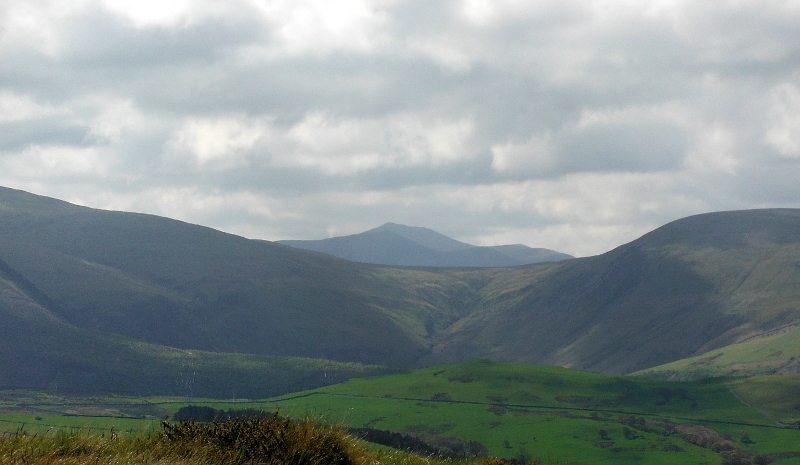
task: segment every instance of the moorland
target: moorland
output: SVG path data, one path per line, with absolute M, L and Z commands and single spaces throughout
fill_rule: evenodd
M 599 256 L 506 267 L 403 267 L 362 263 L 273 242 L 253 240 L 162 217 L 92 209 L 12 189 L 0 188 L 0 385 L 5 400 L 0 416 L 9 431 L 46 431 L 49 427 L 116 428 L 143 435 L 190 403 L 224 409 L 242 407 L 242 399 L 260 399 L 251 408 L 282 411 L 294 416 L 323 415 L 348 427 L 410 435 L 437 447 L 463 448 L 461 441 L 480 443 L 488 455 L 553 462 L 606 463 L 800 463 L 796 454 L 800 355 L 800 210 L 784 209 L 715 212 L 677 220 Z M 131 413 L 127 404 L 151 406 Z M 125 396 L 121 402 L 108 402 L 109 396 Z M 74 402 L 86 404 L 74 413 Z

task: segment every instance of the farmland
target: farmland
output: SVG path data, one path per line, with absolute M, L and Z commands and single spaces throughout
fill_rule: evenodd
M 443 451 L 477 443 L 486 454 L 509 459 L 540 460 L 546 463 L 581 463 L 716 464 L 736 450 L 751 459 L 764 456 L 779 465 L 800 464 L 800 432 L 796 427 L 800 414 L 791 400 L 800 383 L 800 376 L 758 377 L 726 381 L 673 382 L 634 377 L 611 376 L 550 367 L 481 361 L 433 367 L 400 374 L 351 380 L 341 384 L 264 400 L 225 400 L 165 397 L 74 397 L 22 391 L 2 392 L 2 427 L 6 431 L 24 430 L 41 431 L 56 427 L 101 434 L 114 430 L 123 435 L 157 431 L 162 419 L 171 418 L 180 407 L 198 404 L 220 410 L 252 409 L 277 412 L 295 418 L 316 418 L 328 423 L 413 435 Z

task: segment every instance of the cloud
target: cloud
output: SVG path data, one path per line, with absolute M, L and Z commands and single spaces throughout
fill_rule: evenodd
M 576 124 L 562 128 L 560 132 L 554 135 L 550 133 L 535 136 L 522 144 L 505 144 L 492 148 L 493 156 L 492 166 L 499 172 L 524 176 L 547 177 L 582 172 L 644 172 L 673 170 L 681 167 L 689 144 L 687 131 L 679 113 L 667 106 L 660 108 L 640 108 L 585 110 Z
M 174 132 L 167 146 L 168 151 L 172 153 L 185 154 L 200 166 L 221 165 L 229 169 L 237 167 L 245 152 L 251 149 L 256 141 L 261 137 L 263 131 L 259 125 L 242 119 L 230 118 L 220 119 L 190 119 Z
M 795 158 L 800 156 L 800 88 L 790 83 L 785 83 L 772 89 L 770 93 L 770 106 L 768 126 L 765 136 L 765 142 L 783 156 Z
M 431 227 L 458 238 L 484 244 L 514 241 L 583 255 L 602 252 L 670 220 L 710 210 L 778 206 L 800 207 L 800 132 L 800 4 L 796 2 L 583 1 L 439 0 L 231 1 L 184 0 L 172 2 L 109 0 L 0 2 L 0 183 L 93 206 L 151 212 L 266 239 L 311 238 L 357 232 L 391 221 Z

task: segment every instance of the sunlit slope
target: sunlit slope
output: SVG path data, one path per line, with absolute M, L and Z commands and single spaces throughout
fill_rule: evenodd
M 355 380 L 300 394 L 271 399 L 266 407 L 297 415 L 321 415 L 330 421 L 341 421 L 352 427 L 397 431 L 415 435 L 435 444 L 452 444 L 452 438 L 480 443 L 493 455 L 557 463 L 614 464 L 676 464 L 721 463 L 719 452 L 728 448 L 739 448 L 752 454 L 800 453 L 800 432 L 761 412 L 759 403 L 745 404 L 725 382 L 673 382 L 581 372 L 559 368 L 483 361 L 433 367 L 402 374 Z M 716 437 L 717 451 L 711 442 L 701 445 L 691 439 L 693 432 Z M 797 379 L 786 381 L 787 388 L 800 386 Z M 786 406 L 779 412 L 788 413 L 791 408 Z M 742 431 L 748 435 L 742 443 Z
M 637 373 L 645 376 L 668 379 L 700 379 L 710 377 L 750 376 L 754 375 L 800 373 L 800 326 L 790 325 L 753 338 L 696 356 L 647 369 Z
M 450 328 L 427 361 L 431 363 L 465 360 L 464 355 L 522 362 L 544 363 L 596 371 L 626 373 L 704 353 L 800 321 L 800 210 L 757 210 L 700 215 L 673 222 L 636 240 L 600 256 L 494 274 L 491 284 L 484 289 L 474 311 Z
M 190 224 L 148 215 L 95 210 L 4 188 L 0 192 L 0 256 L 54 303 L 52 311 L 66 322 L 84 328 L 175 347 L 227 352 L 301 356 L 404 366 L 414 361 L 431 346 L 431 331 L 458 318 L 460 309 L 449 305 L 447 294 L 435 297 L 436 308 L 419 297 L 421 291 L 386 282 L 379 269 L 263 241 L 255 241 Z M 447 276 L 433 276 L 424 286 L 463 288 L 462 284 Z
M 767 417 L 782 424 L 792 425 L 800 430 L 800 375 L 777 375 L 744 377 L 726 381 L 726 384 L 738 399 Z

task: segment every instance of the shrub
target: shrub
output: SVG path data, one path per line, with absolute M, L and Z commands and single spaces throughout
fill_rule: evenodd
M 244 419 L 203 425 L 195 422 L 174 423 L 162 422 L 164 439 L 174 445 L 177 451 L 200 451 L 214 461 L 235 464 L 244 463 L 285 465 L 353 465 L 361 463 L 366 453 L 338 427 L 320 425 L 310 420 L 293 421 L 280 417 L 277 413 L 270 418 L 262 419 Z

